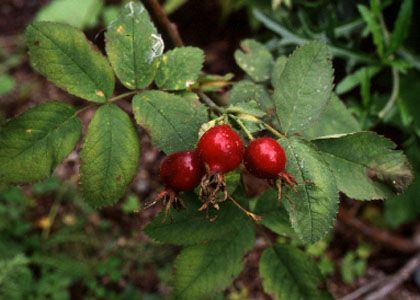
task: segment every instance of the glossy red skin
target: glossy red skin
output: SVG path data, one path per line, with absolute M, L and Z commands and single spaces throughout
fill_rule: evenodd
M 195 151 L 182 151 L 173 153 L 163 159 L 160 168 L 160 177 L 165 186 L 170 188 L 175 191 L 186 191 L 194 189 L 200 182 L 205 172 L 205 168 L 198 155 Z
M 255 139 L 250 143 L 245 151 L 244 159 L 244 163 L 249 172 L 257 177 L 267 179 L 274 179 L 278 177 L 280 173 L 284 171 L 286 163 L 286 156 L 284 151 L 280 144 L 275 140 L 271 138 L 266 137 Z
M 208 167 L 210 171 L 223 174 L 236 169 L 240 164 L 243 158 L 244 146 L 240 137 L 229 125 L 220 125 L 211 128 L 203 134 L 198 143 L 197 150 L 201 159 Z

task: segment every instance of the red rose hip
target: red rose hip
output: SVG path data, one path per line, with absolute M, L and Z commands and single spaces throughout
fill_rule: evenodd
M 211 128 L 203 134 L 198 143 L 197 150 L 200 157 L 207 166 L 211 172 L 224 174 L 237 168 L 240 164 L 243 158 L 244 146 L 240 137 L 229 125 L 219 125 Z
M 160 177 L 166 187 L 170 188 L 175 191 L 186 191 L 194 189 L 199 184 L 204 173 L 204 167 L 198 155 L 195 151 L 182 151 L 173 153 L 163 159 L 160 168 Z
M 284 151 L 280 144 L 275 140 L 271 138 L 267 137 L 263 137 L 252 140 L 245 151 L 244 159 L 244 163 L 246 167 L 249 172 L 257 177 L 267 179 L 274 179 L 280 176 L 283 171 L 284 171 L 286 163 L 286 156 Z

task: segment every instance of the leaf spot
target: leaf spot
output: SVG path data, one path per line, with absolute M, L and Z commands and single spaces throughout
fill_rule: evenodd
M 31 134 L 32 132 L 32 128 L 28 128 L 27 130 L 26 128 L 26 133 Z
M 118 27 L 116 30 L 118 33 L 123 33 L 124 31 L 124 27 L 121 25 L 119 26 Z
M 133 83 L 130 81 L 126 81 L 125 84 L 126 86 L 130 87 L 134 87 Z
M 95 93 L 96 95 L 100 97 L 104 97 L 105 96 L 104 92 L 100 90 L 96 90 Z
M 157 57 L 161 56 L 164 50 L 164 43 L 162 38 L 161 35 L 153 34 L 151 34 L 151 37 L 154 41 L 153 45 L 152 45 L 150 53 L 148 59 L 148 63 L 150 63 Z
M 185 83 L 186 88 L 190 87 L 191 86 L 196 82 L 192 80 L 187 80 Z

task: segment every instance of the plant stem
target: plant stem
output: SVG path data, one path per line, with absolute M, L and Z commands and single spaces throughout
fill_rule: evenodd
M 391 95 L 384 108 L 378 114 L 380 119 L 385 119 L 385 118 L 392 109 L 394 107 L 395 103 L 398 98 L 400 87 L 400 82 L 399 71 L 395 68 L 393 66 L 392 71 L 392 75 L 393 83 Z
M 201 99 L 209 108 L 222 114 L 224 114 L 224 110 L 220 107 L 214 103 L 214 101 L 203 92 L 201 91 L 197 91 L 197 93 Z
M 132 91 L 121 94 L 117 96 L 113 97 L 108 100 L 108 103 L 110 103 L 120 100 L 124 98 L 135 94 L 139 92 L 139 90 L 135 90 L 137 91 Z
M 378 113 L 379 118 L 383 120 L 393 108 L 397 99 L 398 99 L 400 87 L 400 82 L 399 71 L 394 67 L 391 68 L 392 74 L 392 80 L 393 84 L 391 94 L 386 104 L 382 110 Z M 380 13 L 379 18 L 381 29 L 383 33 L 385 44 L 385 46 L 389 46 L 389 43 L 390 35 L 385 23 L 384 18 L 382 13 Z M 394 60 L 394 55 L 391 55 L 389 59 Z M 378 0 L 377 0 L 379 5 L 381 5 L 380 1 Z
M 243 207 L 233 198 L 229 195 L 228 194 L 228 199 L 234 203 L 237 207 L 254 221 L 256 222 L 260 222 L 262 219 L 262 217 L 255 214 L 249 211 Z
M 406 49 L 402 47 L 401 46 L 399 50 L 397 50 L 397 54 L 398 54 L 402 57 L 408 62 L 415 68 L 419 71 L 420 71 L 420 59 Z
M 264 26 L 272 31 L 282 37 L 282 39 L 279 43 L 279 46 L 286 45 L 301 45 L 309 41 L 308 39 L 302 37 L 297 35 L 289 30 L 285 27 L 275 22 L 269 18 L 258 9 L 253 9 L 253 14 Z M 372 57 L 343 48 L 332 45 L 328 42 L 327 44 L 332 54 L 339 57 L 343 57 L 351 59 L 358 62 L 369 63 L 374 63 L 375 61 Z
M 248 129 L 243 123 L 240 119 L 233 115 L 229 114 L 228 116 L 234 120 L 241 128 L 245 133 L 247 136 L 249 140 L 253 140 L 254 138 L 252 134 Z
M 280 138 L 285 138 L 286 136 L 278 131 L 274 128 L 268 124 L 264 122 L 262 122 L 263 126 L 274 135 Z
M 165 29 L 165 30 L 172 42 L 175 47 L 182 47 L 184 44 L 176 26 L 176 25 L 171 22 L 166 14 L 164 10 L 157 0 L 145 0 L 145 3 L 155 18 L 159 23 L 161 28 Z
M 380 26 L 383 34 L 385 45 L 386 46 L 390 45 L 389 44 L 389 41 L 390 35 L 385 23 L 384 18 L 381 10 L 378 17 L 379 18 Z M 379 7 L 381 4 L 379 0 L 376 0 Z
M 78 115 L 86 110 L 96 106 L 99 104 L 90 104 L 92 105 L 88 105 L 80 109 L 75 112 L 74 116 Z

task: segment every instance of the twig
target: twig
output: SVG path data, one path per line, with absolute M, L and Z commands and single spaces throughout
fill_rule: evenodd
M 408 253 L 416 252 L 420 249 L 420 245 L 412 240 L 405 239 L 399 236 L 393 234 L 388 231 L 375 227 L 368 225 L 356 218 L 349 215 L 343 208 L 338 215 L 339 220 L 344 224 L 355 229 L 370 239 L 383 245 L 401 252 Z
M 391 276 L 389 278 L 385 284 L 378 290 L 368 295 L 364 300 L 376 300 L 385 299 L 388 294 L 390 293 L 410 277 L 410 276 L 420 265 L 420 251 L 415 256 L 408 261 L 398 272 Z
M 385 275 L 380 277 L 370 282 L 367 284 L 362 286 L 356 290 L 340 299 L 338 300 L 355 300 L 359 298 L 363 295 L 369 292 L 377 287 L 383 283 L 386 279 Z
M 145 3 L 153 15 L 159 23 L 161 28 L 165 30 L 172 42 L 175 47 L 182 47 L 184 44 L 176 26 L 176 25 L 171 22 L 162 7 L 159 3 L 158 0 L 145 0 Z

